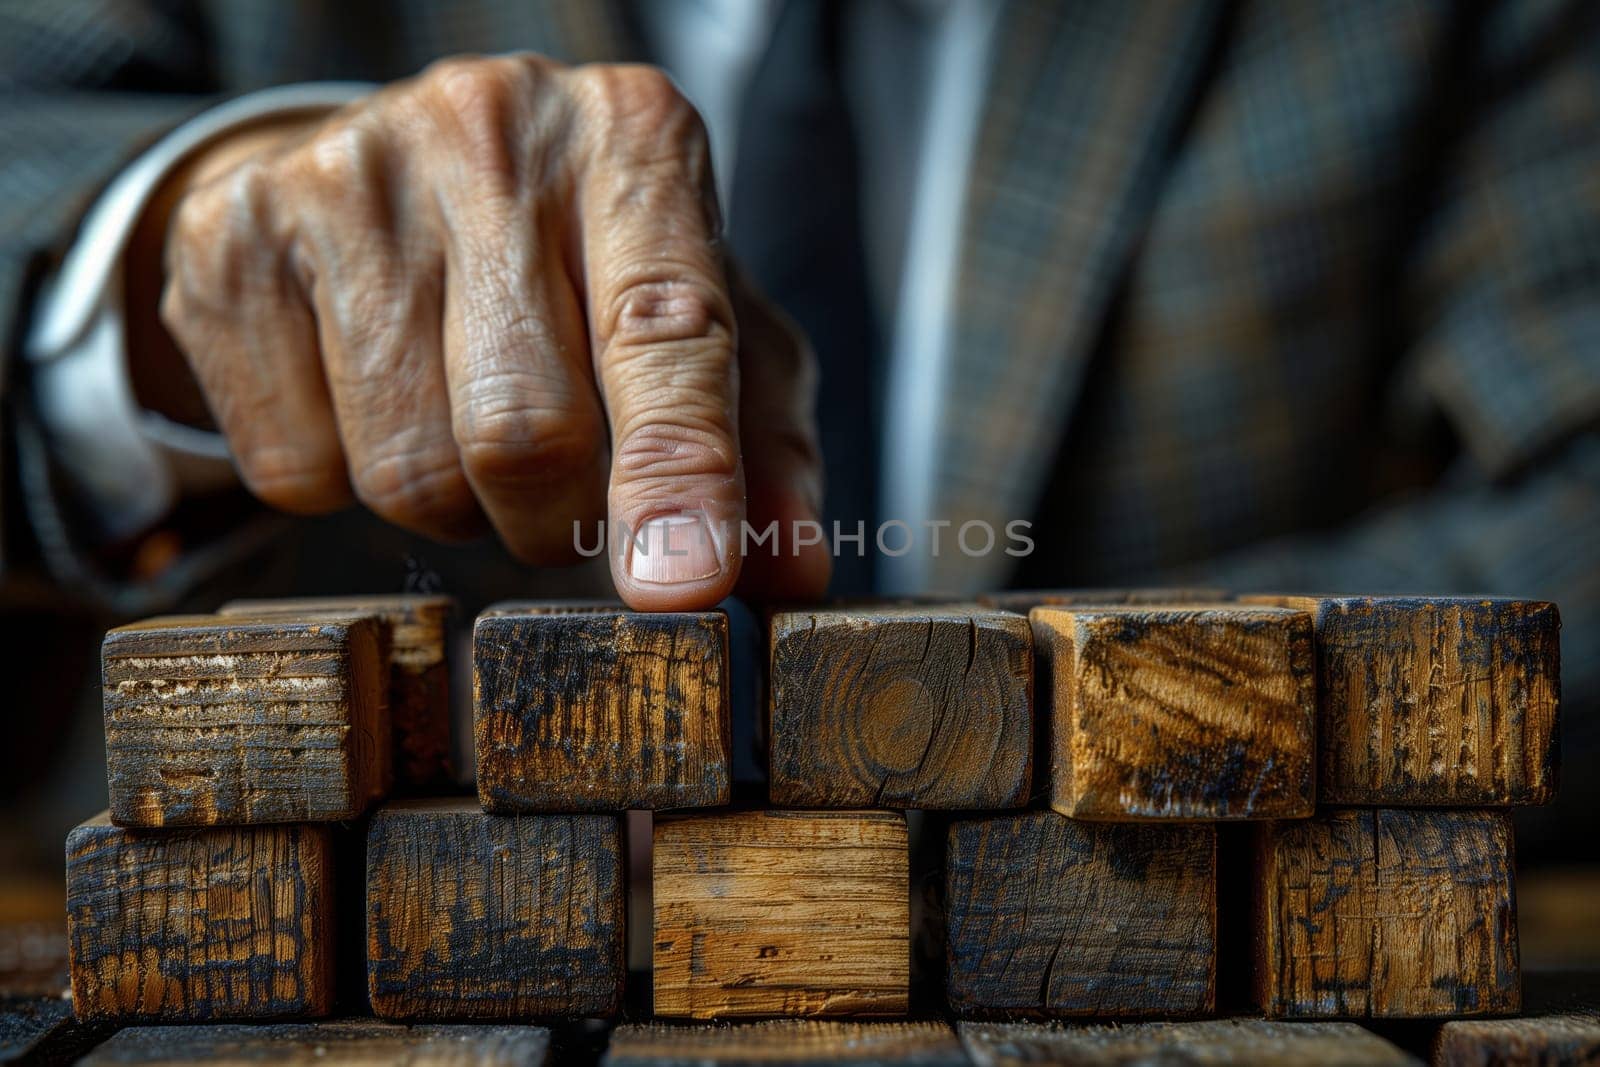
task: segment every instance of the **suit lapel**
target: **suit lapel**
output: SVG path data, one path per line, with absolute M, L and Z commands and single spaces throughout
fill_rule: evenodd
M 935 516 L 989 521 L 1003 547 L 1005 522 L 1031 516 L 1131 249 L 1154 198 L 1167 152 L 1186 115 L 1219 27 L 1224 1 L 1143 3 L 1126 0 L 1013 0 L 1001 18 L 967 203 L 945 406 L 945 431 L 934 492 Z M 1003 579 L 1010 559 L 999 552 L 974 559 L 952 551 L 935 560 L 930 587 L 957 591 L 991 587 Z

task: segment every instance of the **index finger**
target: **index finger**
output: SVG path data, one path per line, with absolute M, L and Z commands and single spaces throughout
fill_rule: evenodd
M 579 190 L 583 282 L 597 376 L 610 428 L 613 455 L 608 496 L 612 573 L 618 592 L 632 607 L 645 610 L 687 610 L 712 606 L 731 592 L 739 570 L 745 491 L 737 425 L 738 391 L 735 317 L 716 237 L 718 224 L 705 133 L 698 116 L 662 73 L 649 67 L 608 67 L 585 72 L 584 94 L 594 121 Z

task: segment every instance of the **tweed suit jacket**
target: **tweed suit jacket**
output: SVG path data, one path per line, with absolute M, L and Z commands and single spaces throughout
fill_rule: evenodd
M 1097 584 L 1180 577 L 1255 587 L 1479 592 L 1552 597 L 1564 606 L 1569 745 L 1600 750 L 1592 723 L 1600 673 L 1600 5 L 1539 0 L 1517 3 L 1368 0 L 1010 0 L 1001 15 L 966 209 L 934 513 L 955 520 L 1032 518 L 1037 551 L 1023 561 L 945 555 L 933 586 L 959 590 L 1006 583 Z M 400 77 L 442 54 L 530 48 L 575 61 L 639 56 L 624 10 L 614 3 L 562 0 L 343 2 L 256 0 L 164 5 L 64 0 L 0 8 L 0 337 L 14 354 L 35 279 L 69 238 L 86 201 L 139 146 L 219 96 L 298 79 Z M 27 568 L 30 504 L 12 472 L 0 501 L 13 577 Z M 26 423 L 25 387 L 4 389 L 9 424 Z

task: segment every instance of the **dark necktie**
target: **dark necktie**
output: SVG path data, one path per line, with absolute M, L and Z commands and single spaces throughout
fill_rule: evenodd
M 773 299 L 801 324 L 816 350 L 821 371 L 818 410 L 827 484 L 823 521 L 830 537 L 836 520 L 845 534 L 854 534 L 858 520 L 866 523 L 866 557 L 859 557 L 853 542 L 842 543 L 831 588 L 835 594 L 870 592 L 872 540 L 876 519 L 877 432 L 879 407 L 873 394 L 875 335 L 862 242 L 857 147 L 843 93 L 840 66 L 841 3 L 837 0 L 784 0 L 766 52 L 756 70 L 743 105 L 729 217 L 729 242 L 740 262 Z

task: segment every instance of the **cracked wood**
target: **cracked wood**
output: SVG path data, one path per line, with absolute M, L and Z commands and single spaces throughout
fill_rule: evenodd
M 388 741 L 379 626 L 369 617 L 330 617 L 306 621 L 238 616 L 177 616 L 152 619 L 109 631 L 103 643 L 103 696 L 111 818 L 121 826 L 171 826 L 344 820 L 358 816 L 383 789 Z
M 1073 820 L 1050 811 L 955 822 L 948 834 L 945 905 L 948 1003 L 963 1016 L 1008 1013 L 1073 1016 L 1193 1016 L 1214 1008 L 1216 977 L 1216 831 L 1211 826 L 1094 824 Z
M 1558 773 L 1560 672 L 1559 613 L 1550 603 L 1492 598 L 1442 597 L 1262 597 L 1253 599 L 1303 608 L 1314 614 L 1321 745 L 1320 800 L 1327 804 L 1476 807 L 1547 804 L 1554 797 Z
M 372 1013 L 384 1019 L 506 1019 L 610 1015 L 619 1008 L 624 976 L 625 893 L 619 820 L 604 815 L 489 816 L 466 799 L 401 801 L 374 813 L 367 837 L 367 967 Z
M 738 1016 L 899 1015 L 907 1010 L 909 975 L 909 882 L 907 826 L 898 813 L 754 811 L 658 819 L 654 834 L 654 1011 L 657 1016 L 707 1018 Z
M 802 807 L 998 808 L 1022 806 L 1028 797 L 1032 765 L 1031 637 L 1026 618 L 1005 612 L 957 607 L 789 612 L 772 617 L 770 629 L 769 715 L 771 802 Z
M 1037 608 L 1031 613 L 1037 668 L 1036 695 L 1044 715 L 1050 761 L 1050 805 L 1060 813 L 1091 820 L 1217 820 L 1307 817 L 1314 808 L 1315 709 L 1311 620 L 1307 613 L 1282 608 L 1232 605 L 1167 607 Z
M 509 604 L 490 609 L 478 619 L 474 633 L 474 689 L 478 795 L 486 812 L 613 810 L 725 805 L 730 795 L 731 735 L 728 689 L 728 619 L 722 611 L 638 614 L 615 606 L 581 604 Z
M 1518 1011 L 1521 999 L 1513 883 L 1512 831 L 1508 815 L 1491 811 L 1332 810 L 1311 820 L 1268 824 L 1257 829 L 1253 921 L 1256 952 L 1253 983 L 1256 1006 L 1271 1016 L 1397 1018 L 1503 1014 Z
M 160 832 L 118 828 L 103 815 L 72 830 L 67 841 L 67 909 L 73 1004 L 80 1019 L 131 1022 L 282 1018 L 328 1014 L 333 1000 L 333 899 L 329 828 L 305 825 L 226 827 Z
M 293 599 L 239 600 L 223 605 L 220 615 L 293 616 L 336 614 L 374 615 L 388 627 L 388 708 L 391 721 L 394 777 L 398 788 L 410 792 L 448 788 L 457 782 L 450 709 L 449 648 L 456 608 L 453 598 L 436 595 L 365 595 Z

